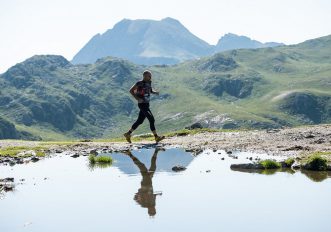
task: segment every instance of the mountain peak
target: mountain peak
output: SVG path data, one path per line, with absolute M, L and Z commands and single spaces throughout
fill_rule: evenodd
M 172 23 L 176 23 L 181 24 L 178 20 L 170 17 L 165 17 L 167 18 L 164 18 L 160 21 Z
M 263 43 L 256 40 L 252 40 L 252 39 L 246 36 L 234 34 L 232 33 L 228 33 L 221 37 L 216 46 L 216 51 L 219 52 L 229 50 L 245 48 L 247 49 L 252 48 L 273 47 L 283 45 L 285 45 L 281 43 L 271 42 Z
M 142 19 L 134 20 L 124 19 L 117 23 L 113 28 L 108 30 L 103 34 L 94 36 L 73 58 L 72 62 L 76 64 L 81 63 L 92 63 L 101 57 L 112 56 L 127 59 L 135 63 L 142 64 L 173 64 L 184 60 L 191 59 L 210 54 L 212 51 L 212 46 L 194 35 L 181 24 L 178 20 L 168 17 L 161 20 L 154 20 Z

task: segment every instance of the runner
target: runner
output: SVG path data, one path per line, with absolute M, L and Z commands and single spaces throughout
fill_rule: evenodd
M 133 131 L 137 129 L 138 126 L 144 122 L 145 118 L 149 119 L 150 128 L 155 138 L 155 142 L 159 142 L 166 137 L 164 136 L 159 136 L 156 131 L 154 123 L 155 123 L 155 120 L 153 115 L 149 107 L 150 97 L 151 94 L 156 94 L 157 96 L 160 92 L 153 90 L 151 85 L 152 73 L 148 70 L 147 70 L 143 72 L 143 80 L 139 81 L 134 85 L 130 88 L 130 92 L 135 99 L 137 100 L 138 104 L 138 106 L 140 110 L 138 118 L 131 128 L 128 132 L 124 133 L 124 136 L 129 143 L 131 143 L 131 135 Z

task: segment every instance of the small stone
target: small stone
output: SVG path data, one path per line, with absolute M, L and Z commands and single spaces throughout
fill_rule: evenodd
M 95 155 L 96 155 L 97 157 L 98 153 L 96 149 L 94 149 L 90 151 L 90 154 Z
M 291 168 L 295 169 L 296 170 L 301 168 L 301 166 L 299 162 L 297 161 L 295 161 L 292 166 Z
M 31 160 L 33 162 L 38 162 L 40 159 L 37 157 L 32 157 Z
M 9 191 L 13 191 L 14 187 L 15 186 L 9 185 L 4 185 L 3 188 L 5 192 Z
M 225 160 L 224 156 L 223 158 L 222 156 L 221 160 Z
M 322 138 L 319 139 L 314 141 L 314 143 L 319 144 L 325 143 L 325 140 Z
M 186 170 L 186 167 L 179 165 L 177 165 L 173 167 L 172 170 L 173 171 L 177 172 Z
M 77 158 L 81 155 L 77 154 L 75 154 L 70 157 L 74 158 Z
M 210 170 L 206 170 L 206 173 L 210 173 L 212 171 Z
M 17 159 L 16 164 L 23 164 L 24 163 L 23 159 Z
M 314 138 L 316 136 L 312 134 L 309 134 L 304 137 L 306 138 Z
M 6 177 L 8 178 L 0 179 L 0 182 L 14 182 L 14 178 L 10 177 Z

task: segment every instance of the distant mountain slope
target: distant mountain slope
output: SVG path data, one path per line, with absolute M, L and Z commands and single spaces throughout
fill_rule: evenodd
M 93 63 L 99 58 L 110 56 L 125 58 L 135 63 L 142 64 L 173 64 L 184 60 L 196 58 L 212 53 L 212 46 L 192 34 L 177 20 L 170 18 L 166 18 L 159 21 L 151 20 L 131 20 L 125 19 L 116 24 L 113 28 L 107 31 L 102 35 L 98 34 L 93 37 L 73 58 L 72 63 L 76 64 L 81 63 Z
M 220 39 L 215 47 L 215 52 L 219 52 L 236 49 L 249 48 L 257 48 L 270 47 L 274 47 L 284 45 L 283 43 L 279 43 L 273 42 L 262 43 L 258 41 L 250 39 L 249 37 L 236 35 L 236 34 L 235 34 L 230 33 L 226 34 L 222 37 Z
M 326 36 L 295 45 L 270 48 L 232 50 L 191 61 L 187 61 L 174 66 L 149 66 L 153 73 L 153 85 L 161 94 L 152 98 L 151 107 L 156 119 L 156 127 L 162 131 L 169 131 L 186 127 L 198 122 L 204 127 L 227 128 L 274 128 L 306 124 L 331 123 L 331 36 Z M 146 66 L 137 65 L 122 59 L 109 57 L 98 59 L 94 64 L 74 65 L 61 56 L 44 55 L 32 57 L 21 63 L 15 65 L 0 75 L 0 117 L 6 119 L 0 126 L 1 133 L 9 127 L 12 134 L 8 137 L 14 137 L 18 134 L 39 136 L 45 139 L 62 138 L 112 137 L 120 135 L 136 120 L 138 110 L 135 102 L 127 90 L 139 79 Z M 144 133 L 150 131 L 146 122 L 136 133 Z

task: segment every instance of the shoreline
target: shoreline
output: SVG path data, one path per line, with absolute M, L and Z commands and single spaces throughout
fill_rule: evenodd
M 78 141 L 72 142 L 56 142 L 34 141 L 0 140 L 0 145 L 1 149 L 9 149 L 17 147 L 21 147 L 27 150 L 37 147 L 45 150 L 46 155 L 50 154 L 65 153 L 69 155 L 87 155 L 93 152 L 119 152 L 131 149 L 137 149 L 145 147 L 179 147 L 196 154 L 206 149 L 231 151 L 250 152 L 259 154 L 263 153 L 280 156 L 293 157 L 302 156 L 316 152 L 331 152 L 331 124 L 321 124 L 323 125 L 305 126 L 292 128 L 265 130 L 238 131 L 234 132 L 204 132 L 179 136 L 179 135 L 166 138 L 161 143 L 157 144 L 149 140 L 142 140 L 131 144 L 124 142 L 102 142 L 92 141 L 82 142 Z M 0 155 L 0 161 L 10 157 L 5 155 Z

